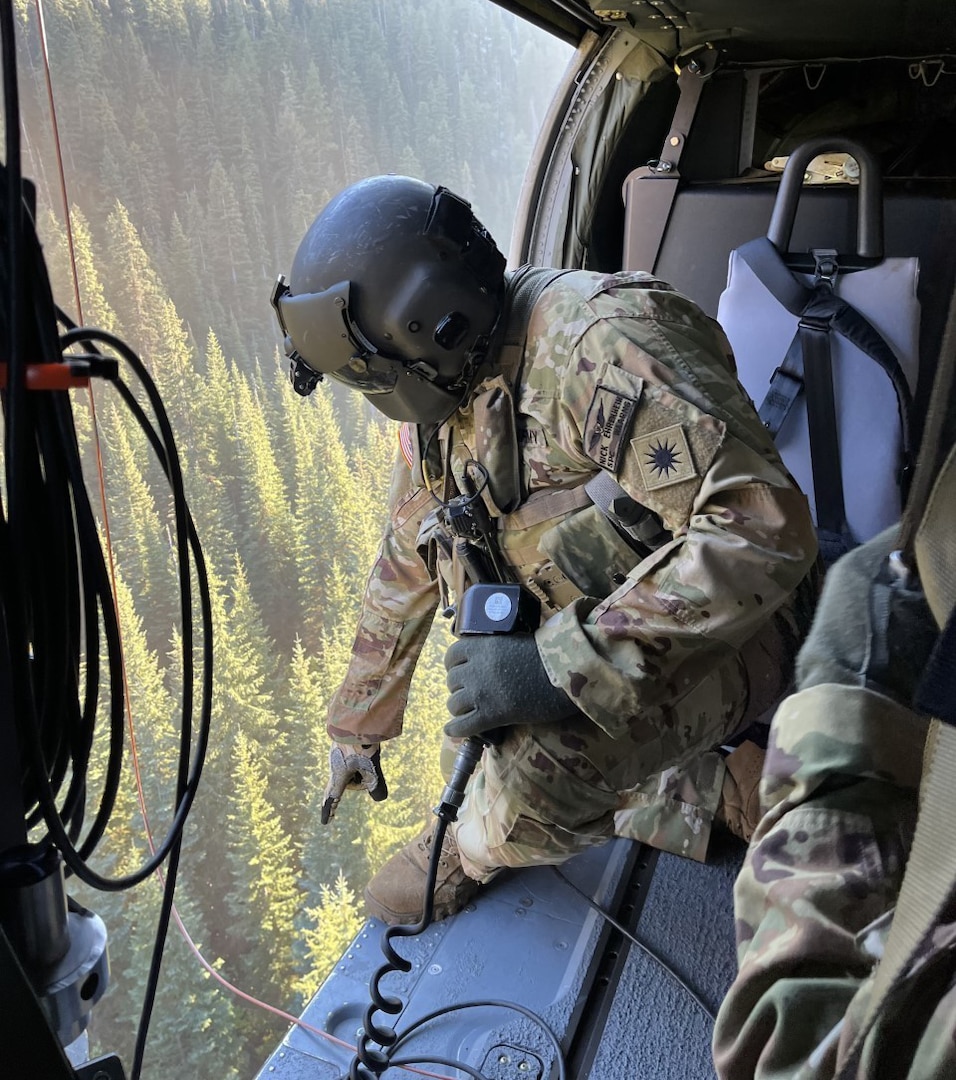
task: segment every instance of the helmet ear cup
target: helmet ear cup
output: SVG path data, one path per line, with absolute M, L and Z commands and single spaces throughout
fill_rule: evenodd
M 289 297 L 282 301 L 290 325 L 289 309 L 323 314 L 324 308 L 307 300 L 335 287 L 344 289 L 346 336 L 334 319 L 310 320 L 289 332 L 294 347 L 310 366 L 367 393 L 378 409 L 397 419 L 426 422 L 415 413 L 418 407 L 441 420 L 458 403 L 494 328 L 503 303 L 505 259 L 484 227 L 475 219 L 470 204 L 446 189 L 404 176 L 382 176 L 365 179 L 339 193 L 316 218 L 299 246 L 290 275 Z M 374 393 L 349 379 L 349 369 L 358 369 L 342 352 L 344 336 L 359 347 L 358 358 L 375 355 L 378 370 L 394 365 L 393 388 L 384 393 L 379 385 Z

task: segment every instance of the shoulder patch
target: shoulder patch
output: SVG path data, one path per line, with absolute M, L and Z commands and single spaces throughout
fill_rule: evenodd
M 646 490 L 650 491 L 693 478 L 697 475 L 693 458 L 682 425 L 676 424 L 640 435 L 631 441 Z
M 628 493 L 660 516 L 669 530 L 673 533 L 687 522 L 704 477 L 710 469 L 725 436 L 725 424 L 675 395 L 665 387 L 645 384 L 633 427 L 633 436 L 626 445 L 618 473 L 618 480 Z
M 601 384 L 596 389 L 586 416 L 583 445 L 584 453 L 602 469 L 615 473 L 618 467 L 623 443 L 630 433 L 642 389 L 638 381 L 635 397 L 625 394 Z

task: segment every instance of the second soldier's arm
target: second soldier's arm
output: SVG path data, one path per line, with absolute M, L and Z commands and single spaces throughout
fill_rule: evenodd
M 415 548 L 421 519 L 435 506 L 427 490 L 413 486 L 410 467 L 400 454 L 393 471 L 389 502 L 389 522 L 375 562 L 368 577 L 349 665 L 344 680 L 331 701 L 327 721 L 328 734 L 339 744 L 377 744 L 400 734 L 412 675 L 431 626 L 438 601 L 438 587 Z
M 882 564 L 897 542 L 894 528 L 850 552 L 829 571 L 813 627 L 798 657 L 798 692 L 785 700 L 773 718 L 761 787 L 763 816 L 734 889 L 740 970 L 721 1007 L 714 1036 L 715 1063 L 720 1077 L 828 1079 L 842 1074 L 874 991 L 873 975 L 885 947 L 907 859 L 928 724 L 906 705 L 936 639 L 937 629 L 921 595 L 895 583 L 890 593 L 872 591 Z M 922 982 L 899 996 L 900 1010 L 910 1009 L 910 1023 L 892 1008 L 870 1034 L 866 1075 L 915 1078 L 953 1074 L 952 999 L 944 997 L 943 983 L 927 963 Z M 906 654 L 909 671 L 881 668 L 877 660 L 888 642 L 893 654 Z

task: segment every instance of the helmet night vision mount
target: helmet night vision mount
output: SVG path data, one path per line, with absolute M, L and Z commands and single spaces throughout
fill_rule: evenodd
M 288 282 L 280 276 L 271 295 L 290 359 L 292 383 L 298 394 L 309 395 L 325 374 L 361 393 L 391 419 L 421 423 L 438 423 L 452 412 L 466 392 L 483 357 L 503 303 L 505 259 L 488 232 L 473 215 L 470 204 L 447 189 L 407 177 L 389 175 L 365 179 L 345 189 L 317 216 L 298 248 Z

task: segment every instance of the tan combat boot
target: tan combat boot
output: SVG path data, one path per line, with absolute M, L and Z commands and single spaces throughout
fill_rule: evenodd
M 364 894 L 368 913 L 389 925 L 418 923 L 422 916 L 428 867 L 437 826 L 436 822 L 428 825 L 421 834 L 388 860 L 367 885 Z M 450 830 L 445 833 L 435 886 L 433 920 L 438 921 L 461 910 L 477 891 L 479 883 L 466 875 L 462 866 L 456 842 Z
M 725 760 L 726 770 L 720 801 L 715 816 L 716 821 L 726 826 L 734 835 L 749 842 L 761 816 L 759 794 L 759 785 L 766 751 L 749 739 L 731 752 Z

